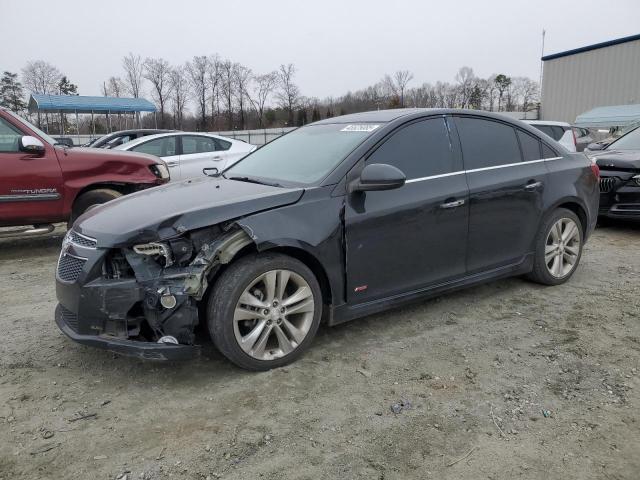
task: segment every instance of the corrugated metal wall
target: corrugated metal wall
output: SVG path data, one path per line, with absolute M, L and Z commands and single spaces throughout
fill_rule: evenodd
M 545 61 L 543 67 L 541 119 L 574 122 L 577 115 L 599 106 L 619 105 L 640 103 L 640 39 L 624 43 Z

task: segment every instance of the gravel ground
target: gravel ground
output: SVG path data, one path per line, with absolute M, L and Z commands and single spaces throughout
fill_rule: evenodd
M 265 373 L 250 373 L 237 369 L 223 359 L 205 338 L 204 358 L 188 363 L 147 363 L 80 346 L 66 339 L 54 326 L 54 272 L 62 231 L 38 239 L 0 240 L 0 326 L 4 339 L 0 346 L 0 479 L 165 479 L 320 479 L 427 479 L 637 479 L 640 475 L 640 252 L 640 226 L 618 225 L 598 229 L 586 247 L 579 270 L 567 285 L 545 288 L 517 278 L 495 282 L 331 328 L 321 328 L 310 351 L 294 365 Z

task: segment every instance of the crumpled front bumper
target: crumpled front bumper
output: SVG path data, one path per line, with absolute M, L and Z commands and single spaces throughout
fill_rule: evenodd
M 148 360 L 186 360 L 199 356 L 201 347 L 194 345 L 160 344 L 156 343 L 121 339 L 104 335 L 79 334 L 75 331 L 74 324 L 78 320 L 76 315 L 58 304 L 55 311 L 55 321 L 61 331 L 72 340 L 81 344 L 102 349 L 126 356 L 135 357 Z

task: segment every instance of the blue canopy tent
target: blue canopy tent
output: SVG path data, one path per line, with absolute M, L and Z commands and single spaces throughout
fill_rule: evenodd
M 579 127 L 590 128 L 602 128 L 625 127 L 640 120 L 640 104 L 632 104 L 630 105 L 622 105 L 598 107 L 577 116 L 575 125 Z
M 154 104 L 144 98 L 130 98 L 91 96 L 63 95 L 31 94 L 29 101 L 29 113 L 53 113 L 64 114 L 75 113 L 78 137 L 80 135 L 79 130 L 78 114 L 92 114 L 93 133 L 95 136 L 95 124 L 93 120 L 94 114 L 106 114 L 109 133 L 111 129 L 111 123 L 109 115 L 114 113 L 118 114 L 135 113 L 139 124 L 139 112 L 151 112 L 155 114 L 157 110 Z

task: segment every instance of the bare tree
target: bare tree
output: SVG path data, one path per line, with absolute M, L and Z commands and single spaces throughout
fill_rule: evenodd
M 221 61 L 218 55 L 216 54 L 210 56 L 208 60 L 208 82 L 210 91 L 211 111 L 211 128 L 216 129 L 217 118 L 220 113 L 220 89 L 221 67 Z
M 120 77 L 115 77 L 111 76 L 107 81 L 103 82 L 102 92 L 104 96 L 121 97 L 125 90 L 125 86 L 123 82 Z
M 189 86 L 187 78 L 186 79 L 185 69 L 179 67 L 172 70 L 170 74 L 171 89 L 170 92 L 173 109 L 173 124 L 174 128 L 181 129 L 183 128 L 184 113 L 189 91 Z
M 539 99 L 539 86 L 537 82 L 525 77 L 517 77 L 513 79 L 514 91 L 521 101 L 522 111 L 527 112 Z
M 401 70 L 394 73 L 393 77 L 387 74 L 383 79 L 382 83 L 386 91 L 388 96 L 394 96 L 398 98 L 396 103 L 400 108 L 404 107 L 404 98 L 407 85 L 413 78 L 413 74 L 407 70 Z
M 209 61 L 206 56 L 195 56 L 191 62 L 188 62 L 186 68 L 191 91 L 200 113 L 200 127 L 202 130 L 206 129 L 206 116 L 208 84 Z
M 27 89 L 33 93 L 44 94 L 53 94 L 57 93 L 59 83 L 62 77 L 61 72 L 54 66 L 42 60 L 28 62 L 26 66 L 22 70 L 22 74 L 23 82 Z
M 252 70 L 240 64 L 235 64 L 233 71 L 233 81 L 235 85 L 235 90 L 234 94 L 238 105 L 239 121 L 240 130 L 245 128 L 245 106 L 247 102 L 247 94 L 250 82 L 253 77 Z
M 139 98 L 142 92 L 144 65 L 140 55 L 135 55 L 131 52 L 126 56 L 124 57 L 122 62 L 125 73 L 125 84 L 129 94 L 135 98 Z
M 233 105 L 235 82 L 235 71 L 236 65 L 229 60 L 226 60 L 221 63 L 220 73 L 221 85 L 221 91 L 224 98 L 226 111 L 228 120 L 227 121 L 229 130 L 233 130 Z
M 476 78 L 472 68 L 465 66 L 460 68 L 455 77 L 456 82 L 458 82 L 458 87 L 460 95 L 460 108 L 468 108 L 473 93 L 475 89 Z
M 269 97 L 273 92 L 277 84 L 278 78 L 277 72 L 271 72 L 263 75 L 258 75 L 253 78 L 251 91 L 247 91 L 246 94 L 248 99 L 256 113 L 258 121 L 259 128 L 264 128 L 264 111 Z
M 278 100 L 280 106 L 287 111 L 288 119 L 287 126 L 292 126 L 294 122 L 294 110 L 298 105 L 300 97 L 300 92 L 298 86 L 294 83 L 295 67 L 292 63 L 287 65 L 282 64 L 277 72 L 278 78 L 278 84 L 279 88 L 276 92 L 276 97 Z
M 165 120 L 164 116 L 165 110 L 165 105 L 169 96 L 171 88 L 171 68 L 168 62 L 161 58 L 147 58 L 144 63 L 144 77 L 151 82 L 153 88 L 152 95 L 159 107 L 160 111 L 160 125 L 163 129 L 165 125 Z
M 23 82 L 27 89 L 33 93 L 46 94 L 54 94 L 58 93 L 58 85 L 62 77 L 61 72 L 54 66 L 42 60 L 29 61 L 26 66 L 22 69 L 22 74 Z M 45 116 L 47 132 L 49 128 L 49 116 L 47 112 Z M 38 126 L 42 127 L 40 114 L 38 111 L 37 118 Z

